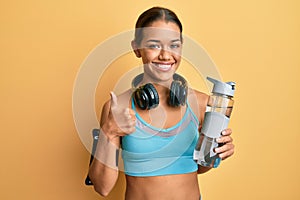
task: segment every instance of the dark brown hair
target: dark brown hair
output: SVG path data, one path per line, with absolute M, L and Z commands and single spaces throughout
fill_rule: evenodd
M 139 17 L 136 23 L 135 28 L 135 43 L 139 45 L 141 41 L 143 36 L 142 32 L 142 28 L 147 27 L 148 27 L 154 22 L 158 20 L 163 20 L 166 22 L 173 22 L 178 25 L 181 34 L 182 34 L 183 27 L 179 19 L 176 14 L 172 11 L 166 8 L 160 7 L 153 7 L 143 12 Z M 181 39 L 182 39 L 182 35 L 181 35 Z

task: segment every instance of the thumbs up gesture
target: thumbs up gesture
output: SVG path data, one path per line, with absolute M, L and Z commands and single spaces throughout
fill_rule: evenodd
M 109 137 L 114 137 L 123 136 L 134 132 L 135 131 L 136 119 L 135 112 L 131 109 L 118 104 L 118 100 L 116 95 L 112 92 L 111 91 L 110 107 L 109 109 L 107 118 L 102 129 L 107 129 L 108 133 L 107 134 L 111 136 Z

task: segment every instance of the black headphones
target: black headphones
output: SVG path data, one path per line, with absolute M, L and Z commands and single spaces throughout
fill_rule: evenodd
M 159 96 L 153 84 L 149 83 L 146 84 L 137 88 L 137 85 L 141 82 L 143 78 L 143 74 L 140 74 L 134 78 L 132 82 L 132 88 L 134 88 L 135 89 L 133 93 L 133 98 L 136 104 L 143 110 L 148 110 L 156 107 L 159 103 Z M 173 76 L 173 80 L 170 88 L 169 101 L 168 100 L 169 105 L 173 106 L 174 107 L 182 106 L 186 104 L 186 101 L 188 92 L 188 88 L 186 80 L 181 76 L 178 74 L 174 74 Z

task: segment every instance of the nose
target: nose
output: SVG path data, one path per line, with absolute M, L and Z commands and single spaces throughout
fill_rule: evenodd
M 164 48 L 162 48 L 159 55 L 159 59 L 162 60 L 170 60 L 171 58 L 171 52 L 167 50 Z

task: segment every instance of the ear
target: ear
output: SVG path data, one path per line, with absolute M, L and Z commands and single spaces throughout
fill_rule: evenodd
M 136 56 L 136 57 L 140 58 L 141 57 L 140 48 L 139 50 L 138 46 L 134 40 L 131 42 L 131 44 L 132 48 Z

